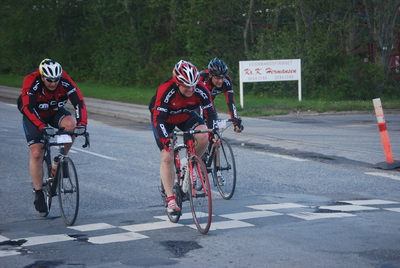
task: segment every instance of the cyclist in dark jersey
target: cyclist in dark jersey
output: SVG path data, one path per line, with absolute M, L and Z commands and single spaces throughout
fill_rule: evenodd
M 180 211 L 172 191 L 174 182 L 174 158 L 173 149 L 169 135 L 176 126 L 182 130 L 196 129 L 194 130 L 203 129 L 212 128 L 216 115 L 210 93 L 199 79 L 199 73 L 196 67 L 189 62 L 182 60 L 175 65 L 173 72 L 173 76 L 165 81 L 158 87 L 157 91 L 150 104 L 151 117 L 153 132 L 158 146 L 161 152 L 160 176 L 167 195 L 168 206 L 167 209 L 169 213 Z M 200 133 L 195 135 L 196 141 L 195 151 L 198 156 L 202 156 L 206 150 L 209 140 L 213 140 L 213 134 Z M 207 123 L 207 127 L 203 119 L 194 111 L 200 107 L 202 107 Z
M 225 95 L 226 102 L 228 107 L 231 119 L 238 119 L 238 116 L 235 104 L 234 97 L 234 92 L 231 79 L 228 75 L 228 68 L 225 62 L 217 58 L 211 60 L 208 66 L 208 70 L 201 71 L 200 76 L 200 80 L 204 82 L 205 85 L 210 92 L 212 96 L 213 102 L 216 96 L 222 93 Z M 238 122 L 233 122 L 235 132 L 240 132 L 243 130 L 243 126 L 236 123 Z
M 86 106 L 80 91 L 74 82 L 56 61 L 49 59 L 44 59 L 40 64 L 38 69 L 32 72 L 25 77 L 22 88 L 22 93 L 18 100 L 18 107 L 23 116 L 22 122 L 30 152 L 30 171 L 35 191 L 35 199 L 34 203 L 36 210 L 42 213 L 47 212 L 47 207 L 42 190 L 42 184 L 43 170 L 42 163 L 44 152 L 42 148 L 43 144 L 43 132 L 50 126 L 56 128 L 64 127 L 68 132 L 77 128 L 82 135 L 86 130 L 87 120 Z M 75 117 L 64 107 L 69 99 L 73 105 L 75 110 Z M 65 148 L 67 153 L 73 144 L 66 144 Z

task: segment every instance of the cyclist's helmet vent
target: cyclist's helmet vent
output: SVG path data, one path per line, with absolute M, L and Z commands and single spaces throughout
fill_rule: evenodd
M 199 73 L 196 67 L 191 63 L 187 61 L 181 60 L 175 66 L 173 70 L 173 76 L 178 84 L 191 87 L 195 86 L 198 83 L 199 79 Z
M 211 75 L 214 76 L 220 76 L 220 77 L 224 76 L 228 74 L 228 68 L 225 62 L 217 58 L 216 58 L 212 60 L 211 60 L 208 66 L 208 69 Z
M 39 71 L 42 76 L 46 78 L 53 79 L 59 79 L 62 75 L 62 68 L 60 64 L 53 60 L 49 59 L 45 59 L 40 63 L 39 67 Z

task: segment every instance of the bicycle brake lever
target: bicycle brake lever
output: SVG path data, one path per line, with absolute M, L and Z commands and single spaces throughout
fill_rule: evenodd
M 88 147 L 90 148 L 89 133 L 87 132 L 86 131 L 84 135 L 85 137 L 85 143 L 81 146 L 84 148 Z

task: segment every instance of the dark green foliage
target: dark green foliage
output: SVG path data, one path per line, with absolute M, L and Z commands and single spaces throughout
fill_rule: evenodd
M 3 0 L 0 12 L 0 72 L 23 75 L 36 68 L 42 59 L 48 57 L 59 61 L 67 72 L 77 81 L 91 80 L 128 86 L 137 85 L 154 88 L 171 75 L 173 65 L 181 59 L 189 60 L 201 70 L 206 69 L 209 61 L 217 56 L 227 62 L 236 90 L 239 82 L 238 71 L 239 61 L 248 60 L 302 59 L 302 78 L 303 98 L 314 99 L 361 100 L 384 96 L 400 97 L 399 74 L 387 69 L 388 53 L 380 44 L 394 42 L 388 31 L 395 31 L 394 26 L 400 23 L 395 11 L 400 1 L 339 0 L 335 1 L 317 0 L 306 1 L 302 0 L 230 0 L 167 0 L 125 0 L 109 1 L 87 0 Z M 245 84 L 245 92 L 270 97 L 297 98 L 297 81 L 285 82 Z M 363 62 L 369 56 L 366 43 L 377 44 L 376 62 Z M 379 25 L 387 25 L 384 31 L 380 31 Z

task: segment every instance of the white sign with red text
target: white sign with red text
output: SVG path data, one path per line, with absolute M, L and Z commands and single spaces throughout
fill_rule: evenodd
M 258 82 L 281 81 L 288 81 L 299 80 L 299 101 L 301 101 L 301 59 L 288 59 L 286 60 L 270 60 L 248 61 L 239 61 L 240 83 L 240 89 L 241 105 L 243 109 L 243 82 Z

